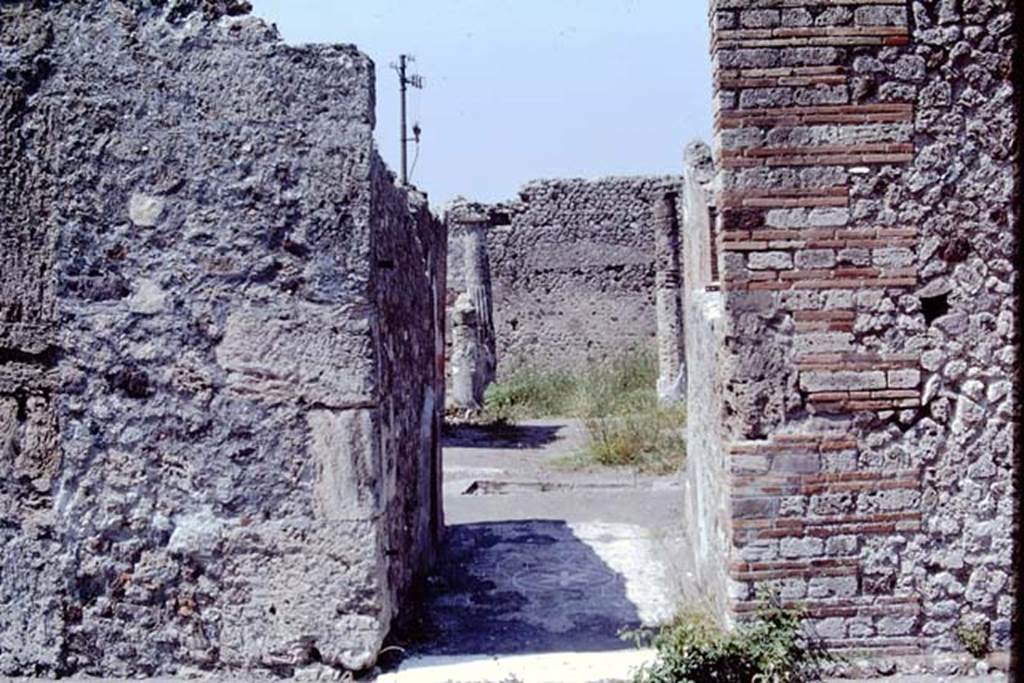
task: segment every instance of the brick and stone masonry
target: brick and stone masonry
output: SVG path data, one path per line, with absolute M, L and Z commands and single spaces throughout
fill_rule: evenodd
M 680 185 L 679 177 L 615 177 L 595 180 L 574 179 L 540 180 L 525 184 L 516 201 L 474 207 L 490 216 L 486 239 L 493 289 L 493 321 L 496 338 L 497 376 L 503 379 L 522 369 L 568 370 L 638 352 L 653 353 L 657 347 L 655 206 L 665 192 Z M 449 223 L 449 300 L 465 290 L 463 275 L 462 228 Z
M 685 252 L 689 420 L 688 499 L 695 516 L 689 523 L 708 555 L 698 562 L 697 574 L 717 600 L 741 616 L 752 608 L 758 587 L 766 585 L 808 609 L 808 624 L 832 647 L 903 656 L 964 649 L 956 634 L 963 625 L 987 633 L 993 650 L 1007 649 L 1012 613 L 1013 431 L 1016 400 L 1011 378 L 1018 359 L 1015 317 L 1014 149 L 1018 132 L 1011 69 L 1015 4 L 1011 0 L 924 3 L 887 0 L 718 0 L 712 4 L 715 105 L 714 178 L 707 177 L 707 155 L 692 154 L 688 182 Z M 698 398 L 712 414 L 695 421 Z
M 14 1 L 0 5 L 0 417 L 0 675 L 141 675 L 200 669 L 268 669 L 283 675 L 308 664 L 362 669 L 372 663 L 414 577 L 429 562 L 440 527 L 439 411 L 443 401 L 444 231 L 419 194 L 398 189 L 374 149 L 373 64 L 352 46 L 289 47 L 241 1 L 88 1 L 69 3 Z

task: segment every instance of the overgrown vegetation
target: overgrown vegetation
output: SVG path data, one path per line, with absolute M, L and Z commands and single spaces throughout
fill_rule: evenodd
M 539 372 L 532 369 L 526 369 L 520 371 L 504 382 L 493 384 L 487 388 L 485 399 L 484 418 L 490 421 L 505 422 L 518 422 L 526 419 L 557 416 L 570 416 L 574 414 L 579 387 L 572 374 L 560 372 Z
M 957 636 L 967 652 L 977 659 L 985 659 L 990 653 L 990 646 L 991 628 L 989 623 L 980 621 L 973 624 L 963 621 L 958 624 L 957 631 Z
M 579 466 L 593 463 L 609 466 L 633 466 L 646 471 L 667 472 L 679 466 L 684 451 L 683 428 L 686 413 L 682 407 L 665 407 L 660 405 L 656 395 L 657 365 L 653 354 L 640 354 L 593 366 L 574 372 L 543 372 L 527 369 L 519 372 L 505 382 L 490 386 L 486 396 L 485 419 L 512 422 L 541 417 L 573 417 L 583 420 L 587 433 L 586 449 L 568 464 Z
M 801 611 L 783 608 L 774 598 L 765 596 L 754 620 L 739 625 L 735 630 L 726 631 L 704 613 L 688 613 L 654 634 L 634 632 L 628 635 L 641 646 L 653 646 L 657 652 L 657 660 L 639 671 L 635 678 L 636 683 L 793 683 L 820 679 L 823 666 L 835 660 L 825 649 L 801 633 Z
M 604 466 L 635 466 L 646 471 L 665 473 L 675 470 L 681 463 L 685 447 L 682 431 L 686 412 L 681 408 L 667 408 L 659 406 L 655 399 L 652 406 L 646 401 L 624 415 L 587 418 L 584 423 L 587 431 L 587 450 L 583 455 Z

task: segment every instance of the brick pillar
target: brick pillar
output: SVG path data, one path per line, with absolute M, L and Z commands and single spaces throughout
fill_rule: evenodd
M 683 356 L 683 314 L 681 294 L 680 232 L 676 209 L 678 194 L 674 189 L 665 189 L 658 194 L 654 207 L 655 255 L 656 274 L 655 279 L 659 374 L 657 390 L 660 401 L 670 404 L 675 403 L 681 399 L 685 390 L 685 360 Z
M 913 26 L 908 3 L 882 0 L 717 0 L 712 5 L 718 224 L 716 249 L 727 325 L 723 342 L 722 439 L 731 474 L 732 607 L 740 616 L 752 610 L 756 588 L 767 584 L 807 609 L 809 623 L 831 647 L 904 657 L 934 650 L 963 650 L 956 633 L 962 624 L 992 624 L 990 646 L 1003 649 L 1009 640 L 1009 553 L 992 550 L 1010 547 L 1013 397 L 1003 391 L 1019 352 L 1009 325 L 1013 304 L 1013 142 L 1017 131 L 1008 66 L 1013 53 L 1013 0 L 985 4 L 916 3 Z

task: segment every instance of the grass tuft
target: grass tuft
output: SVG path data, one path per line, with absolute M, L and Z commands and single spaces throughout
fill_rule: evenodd
M 657 364 L 653 354 L 639 354 L 583 368 L 576 372 L 544 372 L 528 369 L 520 371 L 501 384 L 492 385 L 487 391 L 484 418 L 494 421 L 513 422 L 542 417 L 571 417 L 583 420 L 587 434 L 586 450 L 564 464 L 580 468 L 595 464 L 607 466 L 631 466 L 648 472 L 667 473 L 679 467 L 684 451 L 683 428 L 686 411 L 681 407 L 665 407 L 660 405 L 656 394 Z

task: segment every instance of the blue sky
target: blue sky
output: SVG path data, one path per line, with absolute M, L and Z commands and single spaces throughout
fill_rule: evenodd
M 521 184 L 534 178 L 680 173 L 682 149 L 691 138 L 709 138 L 711 123 L 706 0 L 253 0 L 255 13 L 276 24 L 289 43 L 329 42 L 356 43 L 377 65 L 377 142 L 386 161 L 396 172 L 399 165 L 397 76 L 387 66 L 403 52 L 415 55 L 414 71 L 424 75 L 426 89 L 410 92 L 410 122 L 419 120 L 424 135 L 412 182 L 428 192 L 435 207 L 459 194 L 482 202 L 514 198 Z

